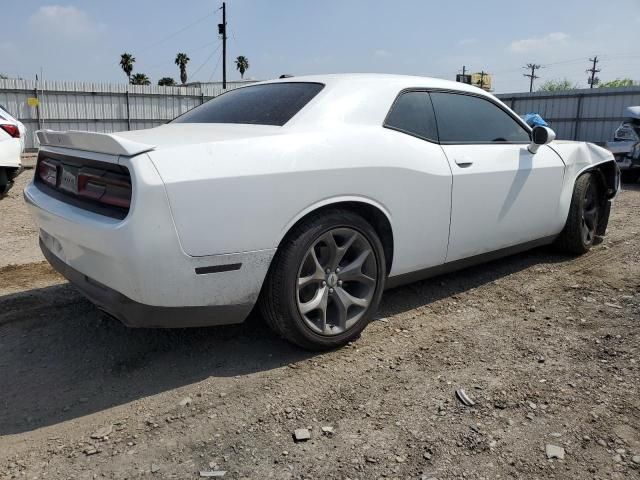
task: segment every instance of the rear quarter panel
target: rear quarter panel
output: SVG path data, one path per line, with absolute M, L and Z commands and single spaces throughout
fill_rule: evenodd
M 295 222 L 318 207 L 340 201 L 359 201 L 377 206 L 390 220 L 394 239 L 394 261 L 391 273 L 398 274 L 443 263 L 446 252 L 450 205 L 451 172 L 440 146 L 382 127 L 344 127 L 332 130 L 298 132 L 284 135 L 179 147 L 148 152 L 165 183 L 173 216 L 183 250 L 190 255 L 197 256 L 269 249 L 276 247 Z

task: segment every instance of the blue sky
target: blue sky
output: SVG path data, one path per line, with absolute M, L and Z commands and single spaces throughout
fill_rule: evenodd
M 598 54 L 602 58 L 600 78 L 605 80 L 628 76 L 640 81 L 640 50 L 637 46 L 640 29 L 640 0 L 569 0 L 517 2 L 506 0 L 485 0 L 481 2 L 410 0 L 385 1 L 369 0 L 228 0 L 227 5 L 229 29 L 228 56 L 228 79 L 240 78 L 231 61 L 238 55 L 247 55 L 251 66 L 245 77 L 259 79 L 272 78 L 282 73 L 379 72 L 426 75 L 453 79 L 464 64 L 472 71 L 484 70 L 493 73 L 495 91 L 502 92 L 526 91 L 529 86 L 522 67 L 531 62 L 546 65 L 539 73 L 541 81 L 565 77 L 586 87 L 588 57 Z M 134 72 L 145 72 L 155 83 L 161 76 L 180 76 L 173 60 L 178 51 L 185 51 L 191 59 L 188 69 L 190 81 L 220 80 L 221 76 L 220 56 L 221 51 L 216 24 L 220 22 L 219 1 L 215 0 L 66 0 L 20 0 L 3 5 L 3 34 L 0 40 L 0 73 L 32 79 L 42 68 L 45 79 L 125 82 L 125 77 L 118 65 L 120 52 L 129 51 L 137 58 Z

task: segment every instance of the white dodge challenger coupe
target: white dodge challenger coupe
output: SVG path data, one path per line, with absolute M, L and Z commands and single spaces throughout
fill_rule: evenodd
M 554 141 L 555 133 L 546 127 L 529 128 L 516 114 L 490 94 L 472 86 L 430 78 L 391 75 L 347 74 L 290 78 L 254 84 L 224 93 L 158 128 L 112 134 L 39 131 L 40 151 L 34 180 L 23 193 L 39 227 L 41 248 L 51 264 L 101 309 L 132 327 L 183 327 L 241 323 L 257 304 L 274 331 L 306 349 L 325 349 L 342 345 L 358 336 L 374 315 L 384 289 L 552 242 L 568 253 L 585 253 L 606 229 L 611 203 L 619 188 L 619 171 L 610 152 L 589 143 Z

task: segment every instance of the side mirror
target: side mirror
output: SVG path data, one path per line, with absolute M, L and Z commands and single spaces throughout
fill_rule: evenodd
M 537 153 L 538 150 L 541 145 L 546 145 L 552 142 L 556 138 L 556 134 L 551 128 L 542 126 L 537 126 L 533 128 L 531 136 L 532 140 L 527 149 L 533 154 Z

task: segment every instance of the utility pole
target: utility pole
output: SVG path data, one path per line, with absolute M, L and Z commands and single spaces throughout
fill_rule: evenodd
M 588 81 L 589 84 L 591 89 L 595 86 L 593 85 L 599 83 L 599 78 L 595 77 L 596 73 L 600 72 L 601 70 L 596 68 L 597 64 L 599 61 L 597 56 L 594 56 L 594 58 L 589 58 L 589 61 L 594 63 L 593 64 L 592 68 L 586 70 L 587 73 L 591 73 L 591 77 Z
M 479 88 L 483 89 L 484 87 L 484 78 L 486 74 L 483 69 L 480 74 L 481 76 L 479 84 Z
M 530 63 L 525 66 L 523 68 L 532 70 L 530 74 L 522 74 L 526 77 L 530 77 L 530 93 L 533 92 L 533 88 L 534 80 L 539 78 L 540 77 L 534 74 L 536 70 L 541 68 L 541 66 L 536 64 Z
M 226 24 L 226 4 L 224 1 L 222 4 L 222 23 L 218 25 L 218 31 L 222 36 L 222 74 L 223 78 L 222 83 L 223 90 L 226 90 L 226 43 L 227 37 Z
M 456 81 L 458 82 L 470 84 L 471 83 L 470 76 L 467 80 L 466 70 L 466 66 L 463 65 L 462 72 L 462 74 L 456 74 Z

